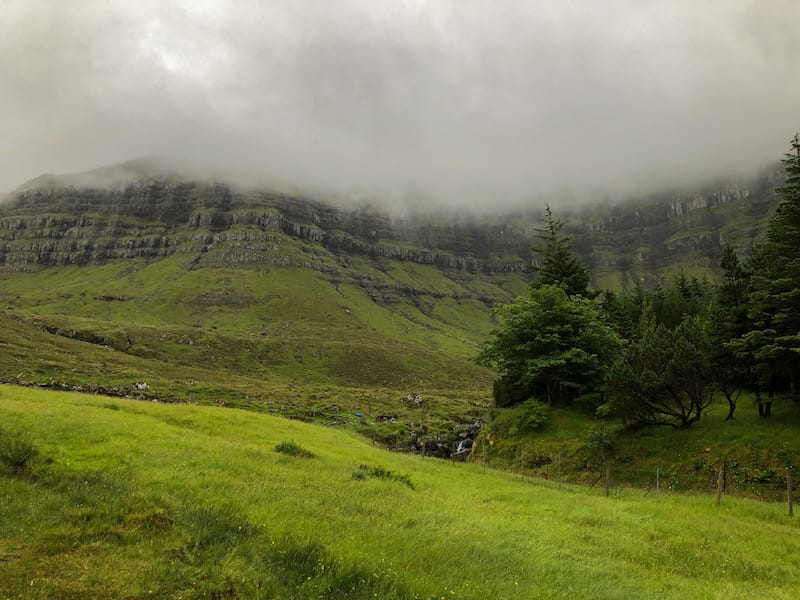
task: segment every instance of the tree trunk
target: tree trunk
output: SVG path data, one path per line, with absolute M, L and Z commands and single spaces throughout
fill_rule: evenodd
M 732 420 L 734 420 L 734 414 L 736 407 L 735 403 L 730 403 L 729 401 L 729 411 L 725 419 L 725 421 Z
M 756 384 L 755 389 L 755 393 L 758 409 L 759 417 L 765 417 L 764 405 L 761 394 L 760 384 Z
M 736 403 L 739 398 L 734 398 L 734 396 L 731 392 L 727 387 L 723 387 L 722 390 L 726 398 L 729 405 L 729 411 L 724 421 L 734 420 L 734 413 L 736 409 Z
M 771 380 L 768 391 L 768 398 L 765 403 L 764 414 L 765 417 L 771 417 L 771 409 L 772 403 L 774 396 L 774 385 Z

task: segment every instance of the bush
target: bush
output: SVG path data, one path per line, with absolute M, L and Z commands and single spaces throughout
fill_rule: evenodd
M 518 416 L 518 420 L 520 427 L 523 431 L 529 431 L 539 429 L 547 423 L 549 416 L 549 409 L 545 404 L 535 399 L 529 399 L 523 403 L 517 408 Z
M 20 434 L 11 434 L 0 429 L 0 462 L 11 469 L 14 474 L 18 474 L 24 472 L 39 452 L 31 441 L 26 437 Z
M 599 460 L 604 461 L 613 451 L 613 446 L 615 434 L 612 430 L 610 430 L 604 422 L 598 422 L 593 425 L 586 438 L 586 445 Z
M 312 453 L 293 441 L 285 441 L 276 445 L 275 448 L 276 452 L 292 456 L 306 458 L 311 458 L 315 455 Z
M 547 423 L 549 415 L 549 407 L 536 399 L 530 399 L 510 408 L 496 410 L 493 416 L 492 429 L 502 437 L 508 437 L 512 438 L 525 435 L 542 428 Z
M 361 480 L 365 479 L 369 476 L 389 480 L 393 480 L 402 483 L 414 491 L 415 487 L 408 476 L 408 475 L 394 472 L 382 466 L 376 466 L 371 468 L 366 465 L 360 465 L 359 469 L 353 472 L 352 477 L 355 480 Z

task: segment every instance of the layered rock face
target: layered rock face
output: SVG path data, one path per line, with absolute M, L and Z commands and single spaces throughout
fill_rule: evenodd
M 144 177 L 103 187 L 80 187 L 71 180 L 43 177 L 22 187 L 0 206 L 0 269 L 8 271 L 35 270 L 51 266 L 100 264 L 112 260 L 141 258 L 154 259 L 178 253 L 194 256 L 196 261 L 211 266 L 256 267 L 263 265 L 333 270 L 355 257 L 376 261 L 400 261 L 428 265 L 447 270 L 484 274 L 526 272 L 535 258 L 532 248 L 541 213 L 539 209 L 513 214 L 479 218 L 457 213 L 392 218 L 374 208 L 343 209 L 312 199 L 264 191 L 240 192 L 225 184 L 192 182 L 173 177 Z M 775 188 L 781 184 L 782 172 L 777 166 L 750 180 L 724 183 L 695 190 L 655 195 L 618 204 L 570 209 L 555 207 L 573 241 L 575 250 L 594 273 L 619 272 L 630 281 L 657 277 L 676 264 L 714 272 L 726 240 L 746 253 L 778 202 Z
M 236 193 L 224 185 L 152 181 L 134 183 L 117 190 L 82 189 L 70 187 L 31 188 L 18 193 L 0 208 L 0 265 L 7 270 L 27 270 L 50 266 L 99 264 L 109 260 L 135 258 L 156 258 L 176 253 L 203 254 L 215 251 L 214 262 L 232 265 L 269 264 L 315 268 L 317 261 L 299 256 L 293 247 L 282 253 L 282 248 L 293 240 L 307 244 L 312 255 L 314 246 L 342 259 L 354 255 L 427 264 L 443 268 L 485 273 L 523 271 L 530 262 L 529 237 L 524 230 L 515 236 L 493 231 L 491 226 L 422 221 L 391 221 L 387 216 L 371 209 L 345 210 L 311 200 L 266 192 Z

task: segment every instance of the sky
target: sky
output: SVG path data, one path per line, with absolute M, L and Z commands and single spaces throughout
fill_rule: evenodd
M 546 201 L 553 203 L 616 198 L 728 175 L 746 175 L 782 157 L 800 126 L 800 3 L 796 0 L 261 0 L 0 0 L 0 191 L 10 190 L 36 175 L 84 170 L 151 155 L 187 171 L 249 184 L 302 189 L 345 198 L 487 207 Z

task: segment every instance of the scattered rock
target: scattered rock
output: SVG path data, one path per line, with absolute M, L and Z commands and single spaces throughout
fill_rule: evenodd
M 421 406 L 423 402 L 423 398 L 420 394 L 412 393 L 407 395 L 407 401 L 417 407 Z

